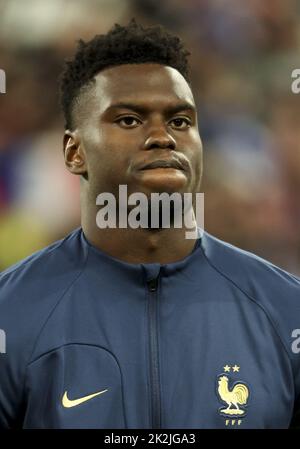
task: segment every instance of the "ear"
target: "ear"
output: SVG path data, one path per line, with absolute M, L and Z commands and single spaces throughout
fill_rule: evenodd
M 70 130 L 66 130 L 64 135 L 63 142 L 63 148 L 64 154 L 65 164 L 67 168 L 71 173 L 79 175 L 83 175 L 87 173 L 85 154 L 82 148 L 80 138 L 77 131 L 71 132 Z

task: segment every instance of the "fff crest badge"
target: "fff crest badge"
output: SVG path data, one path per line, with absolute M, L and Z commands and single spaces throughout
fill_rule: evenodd
M 231 365 L 226 364 L 223 368 L 223 373 L 217 376 L 216 392 L 219 402 L 223 405 L 219 409 L 219 414 L 225 418 L 225 426 L 240 426 L 244 417 L 247 415 L 247 408 L 249 401 L 250 393 L 250 389 L 248 384 L 240 378 L 240 368 L 237 364 Z

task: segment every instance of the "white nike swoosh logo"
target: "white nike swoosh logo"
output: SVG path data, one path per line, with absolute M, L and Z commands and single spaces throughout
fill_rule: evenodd
M 65 408 L 69 408 L 74 407 L 91 399 L 95 397 L 108 391 L 108 389 L 106 389 L 99 392 L 80 398 L 74 400 L 70 400 L 67 396 L 67 391 L 65 391 L 65 392 L 62 399 L 62 404 Z

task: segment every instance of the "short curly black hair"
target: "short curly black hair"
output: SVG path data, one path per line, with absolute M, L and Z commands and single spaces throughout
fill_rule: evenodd
M 189 74 L 188 57 L 190 54 L 184 47 L 183 43 L 180 38 L 169 33 L 162 26 L 158 26 L 145 28 L 132 19 L 127 26 L 123 26 L 116 24 L 107 34 L 101 35 L 97 35 L 91 40 L 87 42 L 79 39 L 77 50 L 73 59 L 65 62 L 65 66 L 60 79 L 60 95 L 62 108 L 64 115 L 66 129 L 74 129 L 72 113 L 75 100 L 78 99 L 81 89 L 92 81 L 97 73 L 102 70 L 109 67 L 123 64 L 152 62 L 172 67 L 178 70 L 189 84 Z

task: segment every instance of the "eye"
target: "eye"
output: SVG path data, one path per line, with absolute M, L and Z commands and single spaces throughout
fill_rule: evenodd
M 190 127 L 191 125 L 191 123 L 189 119 L 181 117 L 179 117 L 174 119 L 169 122 L 173 128 L 178 129 L 185 129 Z
M 141 124 L 141 121 L 135 117 L 133 116 L 124 116 L 115 121 L 122 126 L 124 128 L 133 128 Z

